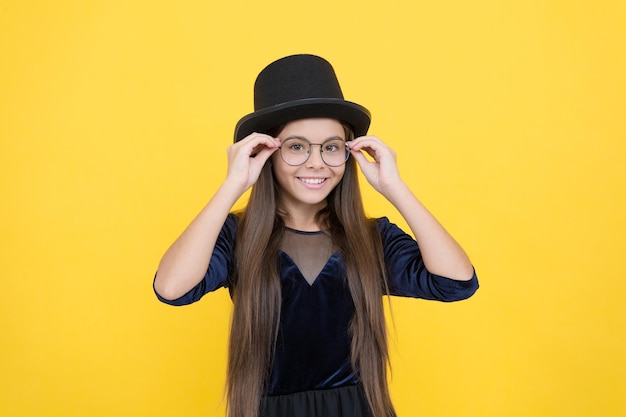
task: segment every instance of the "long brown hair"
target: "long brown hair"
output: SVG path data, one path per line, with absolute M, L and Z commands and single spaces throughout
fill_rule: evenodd
M 279 191 L 272 172 L 271 164 L 267 162 L 252 190 L 246 209 L 240 214 L 236 240 L 236 269 L 231 289 L 234 305 L 230 337 L 227 384 L 228 417 L 257 417 L 271 369 L 281 307 L 281 289 L 276 260 L 280 240 L 285 227 L 277 206 Z M 345 261 L 348 284 L 355 307 L 355 313 L 351 323 L 352 348 L 352 365 L 363 386 L 374 417 L 389 417 L 394 415 L 387 382 L 387 368 L 389 361 L 383 302 L 382 298 L 387 291 L 381 241 L 375 222 L 365 216 L 358 180 L 355 158 L 349 158 L 341 181 L 327 198 L 327 206 L 317 214 L 318 223 L 329 230 Z M 268 221 L 268 213 L 274 213 L 273 221 Z

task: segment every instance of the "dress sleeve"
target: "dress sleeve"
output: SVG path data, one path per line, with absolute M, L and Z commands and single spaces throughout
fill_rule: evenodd
M 237 224 L 237 216 L 231 213 L 227 218 L 218 236 L 210 261 L 207 271 L 204 277 L 197 285 L 184 295 L 174 300 L 169 300 L 162 297 L 154 290 L 157 298 L 162 302 L 170 305 L 179 306 L 190 304 L 199 300 L 206 294 L 222 287 L 228 288 L 234 264 L 234 246 Z
M 478 288 L 478 282 L 475 270 L 472 278 L 467 281 L 459 281 L 430 273 L 425 266 L 417 243 L 414 238 L 407 234 L 385 217 L 376 220 L 381 234 L 385 263 L 387 270 L 388 287 L 390 295 L 418 298 L 448 302 L 462 300 L 468 298 L 474 294 Z

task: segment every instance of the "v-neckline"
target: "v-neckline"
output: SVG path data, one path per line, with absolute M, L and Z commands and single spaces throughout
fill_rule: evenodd
M 323 266 L 311 282 L 305 277 L 297 263 L 294 260 L 288 253 L 281 249 L 279 252 L 283 254 L 288 260 L 295 269 L 300 280 L 304 283 L 309 287 L 313 287 L 319 280 L 319 279 L 323 274 L 328 267 L 332 260 L 338 255 L 338 251 L 331 252 L 330 256 L 328 258 Z

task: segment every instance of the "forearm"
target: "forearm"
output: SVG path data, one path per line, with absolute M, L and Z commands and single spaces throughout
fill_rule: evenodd
M 399 180 L 395 184 L 388 186 L 383 193 L 388 200 L 394 205 L 406 221 L 410 228 L 419 246 L 425 266 L 431 273 L 457 280 L 468 280 L 472 278 L 474 270 L 470 260 L 462 248 L 437 220 L 417 198 L 403 181 Z
M 202 280 L 207 270 L 221 228 L 236 201 L 243 194 L 237 188 L 224 183 L 217 191 L 209 202 L 164 254 L 159 265 L 154 284 L 156 290 L 163 298 L 174 299 L 184 295 Z

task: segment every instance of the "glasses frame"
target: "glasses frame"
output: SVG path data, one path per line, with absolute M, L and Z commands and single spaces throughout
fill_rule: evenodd
M 290 137 L 285 139 L 279 148 L 280 157 L 287 165 L 292 166 L 300 166 L 305 164 L 309 159 L 311 155 L 311 150 L 313 145 L 319 146 L 320 156 L 321 160 L 329 167 L 340 167 L 346 163 L 350 156 L 350 149 L 348 143 L 344 140 L 340 138 L 331 138 L 327 139 L 321 143 L 311 143 L 308 139 L 301 137 Z M 300 140 L 308 143 L 308 148 L 306 154 L 307 155 L 304 161 L 298 164 L 293 164 L 286 161 L 282 151 L 283 145 L 286 142 L 295 139 Z M 327 143 L 333 141 L 339 141 L 343 143 L 345 147 L 345 157 L 342 163 L 338 165 L 334 165 L 328 164 L 324 158 L 324 153 L 323 146 Z

